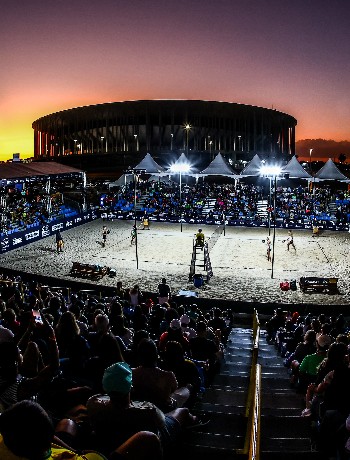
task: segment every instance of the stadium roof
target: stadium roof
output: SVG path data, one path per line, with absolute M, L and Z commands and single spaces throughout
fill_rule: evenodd
M 13 179 L 18 179 L 34 177 L 41 176 L 48 176 L 63 175 L 76 174 L 83 173 L 83 171 L 75 168 L 58 163 L 49 161 L 51 162 L 40 162 L 22 163 L 18 162 L 6 163 L 0 163 L 0 179 L 4 180 Z

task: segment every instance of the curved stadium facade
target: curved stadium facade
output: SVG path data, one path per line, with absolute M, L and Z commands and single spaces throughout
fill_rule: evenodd
M 195 156 L 204 161 L 213 159 L 215 154 L 220 152 L 235 165 L 243 160 L 250 160 L 257 152 L 261 157 L 284 158 L 295 154 L 295 129 L 297 122 L 294 117 L 273 109 L 235 103 L 193 100 L 140 100 L 132 101 L 107 103 L 70 109 L 54 113 L 40 118 L 33 122 L 34 136 L 34 155 L 36 159 L 56 159 L 74 155 L 91 156 L 111 154 L 116 158 L 120 157 L 121 163 L 134 164 L 148 152 L 158 160 L 166 160 L 176 152 L 185 151 L 189 157 Z

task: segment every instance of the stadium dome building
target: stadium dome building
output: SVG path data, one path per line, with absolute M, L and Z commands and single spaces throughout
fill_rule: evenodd
M 175 153 L 186 152 L 189 159 L 208 163 L 219 152 L 235 166 L 244 161 L 249 161 L 256 153 L 260 156 L 286 159 L 295 154 L 295 129 L 297 121 L 294 117 L 276 110 L 236 103 L 195 100 L 141 100 L 107 103 L 69 109 L 44 116 L 33 122 L 34 136 L 34 159 L 53 159 L 60 161 L 69 156 L 80 156 L 80 164 L 84 164 L 83 158 L 93 157 L 96 165 L 96 156 L 112 155 L 120 164 L 134 165 L 149 152 L 158 161 L 166 163 Z

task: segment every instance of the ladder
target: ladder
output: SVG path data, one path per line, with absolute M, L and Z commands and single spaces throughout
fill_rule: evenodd
M 209 253 L 208 242 L 205 242 L 203 247 L 196 245 L 196 240 L 194 237 L 193 242 L 193 248 L 190 268 L 189 279 L 191 281 L 193 281 L 194 275 L 198 274 L 195 270 L 200 269 L 206 272 L 206 277 L 205 281 L 208 282 L 213 275 L 212 267 Z

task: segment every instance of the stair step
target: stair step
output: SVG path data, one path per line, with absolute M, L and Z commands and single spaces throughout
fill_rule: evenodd
M 262 388 L 264 392 L 271 392 L 286 393 L 290 393 L 295 394 L 296 392 L 294 388 L 290 387 L 289 383 L 289 379 L 268 377 L 262 376 Z
M 300 408 L 300 412 L 305 406 L 302 396 L 295 393 L 279 393 L 275 392 L 271 393 L 267 393 L 263 391 L 262 399 L 261 403 L 263 408 Z
M 208 448 L 212 450 L 212 451 L 218 448 L 227 450 L 232 452 L 233 450 L 243 448 L 244 442 L 244 438 L 245 434 L 244 432 L 240 435 L 231 433 L 226 435 L 209 433 L 198 433 L 191 430 L 188 440 L 184 439 L 185 448 L 186 452 L 186 458 L 190 458 L 187 455 L 187 449 L 192 447 L 201 448 Z
M 247 348 L 242 349 L 242 348 L 239 349 L 231 347 L 230 348 L 226 347 L 225 354 L 225 360 L 245 358 L 251 360 L 252 356 L 252 352 L 251 349 Z
M 288 407 L 284 408 L 269 407 L 265 407 L 263 410 L 264 416 L 274 416 L 278 417 L 291 416 L 300 417 L 302 410 L 301 408 L 296 408 L 298 407 L 292 408 Z
M 241 376 L 250 375 L 251 366 L 247 363 L 248 364 L 241 363 L 241 364 L 233 362 L 232 363 L 228 362 L 225 362 L 225 363 L 221 365 L 221 372 L 224 374 L 228 374 L 236 376 Z
M 295 460 L 296 455 L 298 460 L 324 460 L 324 458 L 319 452 L 310 450 L 304 451 L 296 451 L 298 452 L 292 451 L 289 452 L 285 451 L 262 451 L 260 454 L 260 460 L 281 460 L 283 457 L 283 460 Z
M 245 391 L 233 390 L 213 388 L 208 388 L 205 392 L 203 397 L 202 402 L 207 402 L 212 404 L 229 405 L 244 405 L 246 401 L 247 397 L 247 392 Z
M 261 442 L 261 451 L 268 452 L 279 452 L 281 456 L 284 460 L 284 452 L 293 452 L 299 456 L 299 452 L 312 452 L 312 446 L 310 438 L 306 437 L 299 438 L 289 437 L 281 438 L 277 437 L 269 438 L 262 437 Z
M 279 416 L 265 415 L 261 417 L 261 429 L 264 433 L 264 437 L 279 438 L 310 438 L 312 433 L 311 432 L 311 426 L 310 422 L 309 417 L 293 416 Z
M 214 413 L 221 414 L 228 414 L 241 415 L 241 416 L 245 414 L 245 402 L 241 405 L 236 404 L 235 406 L 230 405 L 220 404 L 216 404 L 208 402 L 201 402 L 199 406 L 201 411 L 203 411 L 208 414 Z
M 235 376 L 227 374 L 220 373 L 219 375 L 215 377 L 214 384 L 213 386 L 219 386 L 224 387 L 229 386 L 232 390 L 236 388 L 248 388 L 249 382 L 249 378 L 244 376 Z

